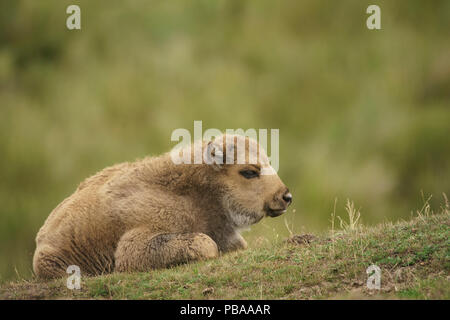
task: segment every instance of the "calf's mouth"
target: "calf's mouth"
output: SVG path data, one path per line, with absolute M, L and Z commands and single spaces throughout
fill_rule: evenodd
M 265 211 L 267 216 L 272 217 L 276 217 L 281 215 L 286 212 L 287 209 L 286 208 L 280 209 L 273 209 L 267 206 L 266 205 Z

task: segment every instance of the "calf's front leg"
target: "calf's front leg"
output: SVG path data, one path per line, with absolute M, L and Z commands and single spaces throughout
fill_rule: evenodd
M 168 267 L 188 262 L 213 258 L 218 256 L 218 246 L 208 235 L 201 233 L 153 233 L 148 229 L 144 227 L 130 230 L 123 235 L 118 244 L 115 254 L 115 271 L 120 272 L 142 272 L 152 269 Z

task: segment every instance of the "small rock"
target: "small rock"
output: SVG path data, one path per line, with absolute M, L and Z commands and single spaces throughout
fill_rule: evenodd
M 302 235 L 294 235 L 289 238 L 290 239 L 285 240 L 289 243 L 300 245 L 310 244 L 312 242 L 318 239 L 317 238 L 317 237 L 311 234 L 304 234 Z
M 354 287 L 359 287 L 363 285 L 363 282 L 358 280 L 357 281 L 353 281 L 351 285 Z
M 206 296 L 206 295 L 210 295 L 210 294 L 214 293 L 214 289 L 213 287 L 209 287 L 207 288 L 202 291 L 202 294 Z

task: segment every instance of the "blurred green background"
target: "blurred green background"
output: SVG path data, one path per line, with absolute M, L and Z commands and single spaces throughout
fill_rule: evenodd
M 438 206 L 442 193 L 450 191 L 449 139 L 450 121 L 450 1 L 405 0 L 401 1 L 311 1 L 231 0 L 151 1 L 1 0 L 0 8 L 0 281 L 30 276 L 35 235 L 53 208 L 74 190 L 83 179 L 109 165 L 167 151 L 176 144 L 169 140 L 175 128 L 193 129 L 193 120 L 203 120 L 203 128 L 280 128 L 280 175 L 294 195 L 294 202 L 285 219 L 294 232 L 312 232 L 330 229 L 330 217 L 336 196 L 338 200 L 336 215 L 344 216 L 345 199 L 350 198 L 361 211 L 363 223 L 369 225 L 388 220 L 406 219 L 422 204 L 421 193 L 433 195 L 433 205 Z M 244 235 L 251 245 L 262 235 L 271 240 L 288 235 L 284 218 L 265 220 Z M 69 31 L 66 27 L 66 7 L 77 3 L 81 8 L 82 30 Z M 380 4 L 382 30 L 373 31 L 366 29 L 366 8 L 371 4 Z

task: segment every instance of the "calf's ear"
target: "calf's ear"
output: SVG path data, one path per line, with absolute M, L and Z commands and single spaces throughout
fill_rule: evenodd
M 232 144 L 226 143 L 222 137 L 209 141 L 207 145 L 205 150 L 204 159 L 205 163 L 212 165 L 219 169 L 223 167 L 221 165 L 229 163 L 229 164 L 233 163 L 234 157 L 234 145 Z M 227 158 L 231 155 L 230 159 Z

